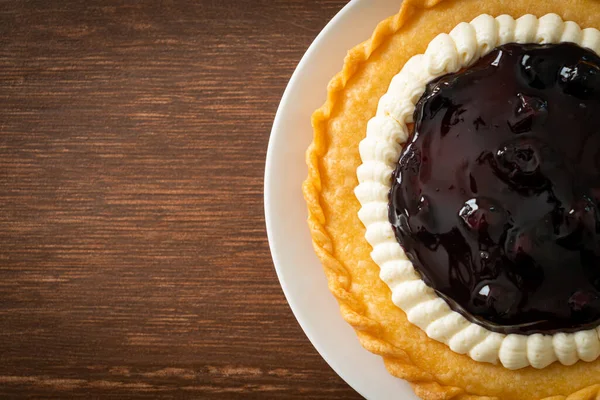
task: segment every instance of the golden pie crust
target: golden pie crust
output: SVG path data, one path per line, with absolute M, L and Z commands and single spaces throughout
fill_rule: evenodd
M 530 368 L 512 371 L 497 365 L 475 362 L 467 356 L 454 353 L 445 345 L 429 338 L 421 329 L 409 323 L 403 311 L 392 303 L 390 290 L 379 278 L 379 269 L 370 256 L 371 248 L 365 239 L 365 229 L 357 215 L 360 205 L 353 192 L 357 184 L 356 169 L 361 163 L 358 144 L 365 137 L 367 121 L 375 115 L 379 98 L 385 93 L 392 78 L 411 56 L 424 52 L 429 42 L 439 33 L 448 32 L 460 22 L 468 22 L 480 14 L 521 16 L 528 13 L 540 17 L 548 13 L 556 13 L 566 20 L 573 20 L 583 28 L 591 27 L 600 28 L 600 0 L 404 0 L 399 13 L 379 23 L 370 39 L 348 51 L 342 71 L 329 82 L 326 103 L 312 115 L 314 139 L 307 152 L 309 175 L 303 186 L 309 212 L 308 220 L 315 250 L 323 264 L 331 291 L 338 300 L 343 318 L 354 327 L 363 347 L 383 358 L 390 374 L 410 382 L 419 397 L 429 400 L 453 399 L 458 400 L 490 399 L 530 400 L 600 400 L 600 360 L 590 363 L 580 361 L 571 367 L 556 363 L 542 370 Z

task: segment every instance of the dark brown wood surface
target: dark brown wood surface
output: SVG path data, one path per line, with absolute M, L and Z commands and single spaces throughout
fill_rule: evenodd
M 46 1 L 4 0 L 0 2 L 0 398 L 355 398 L 359 397 L 324 362 L 309 343 L 287 305 L 273 269 L 264 226 L 262 192 L 265 153 L 272 121 L 285 85 L 306 48 L 330 18 L 347 2 L 342 0 L 220 0 L 159 1 L 103 0 Z

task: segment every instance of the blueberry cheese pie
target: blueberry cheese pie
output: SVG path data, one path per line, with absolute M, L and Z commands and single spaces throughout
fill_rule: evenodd
M 309 224 L 316 252 L 323 264 L 331 290 L 339 302 L 343 317 L 354 327 L 364 348 L 383 357 L 389 373 L 409 381 L 423 399 L 600 400 L 600 31 L 600 1 L 404 0 L 399 13 L 379 23 L 370 39 L 349 51 L 342 71 L 330 81 L 326 103 L 313 114 L 314 140 L 307 152 L 309 174 L 303 188 L 309 211 Z

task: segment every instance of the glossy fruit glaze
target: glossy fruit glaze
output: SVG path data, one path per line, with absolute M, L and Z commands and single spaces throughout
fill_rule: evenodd
M 472 321 L 496 332 L 529 334 L 536 333 L 570 332 L 597 326 L 600 322 L 600 59 L 591 51 L 573 44 L 554 45 L 510 44 L 499 47 L 467 69 L 432 81 L 416 106 L 414 133 L 399 160 L 390 194 L 389 217 L 398 240 L 426 283 L 448 302 L 451 307 Z

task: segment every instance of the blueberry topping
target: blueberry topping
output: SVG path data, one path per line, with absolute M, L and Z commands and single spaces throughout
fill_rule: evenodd
M 437 292 L 453 309 L 472 321 L 496 332 L 520 334 L 570 332 L 597 327 L 600 323 L 600 58 L 591 51 L 570 43 L 552 45 L 510 44 L 499 47 L 470 67 L 431 82 L 416 106 L 412 136 L 397 165 L 390 194 L 389 216 L 397 238 L 425 282 Z

